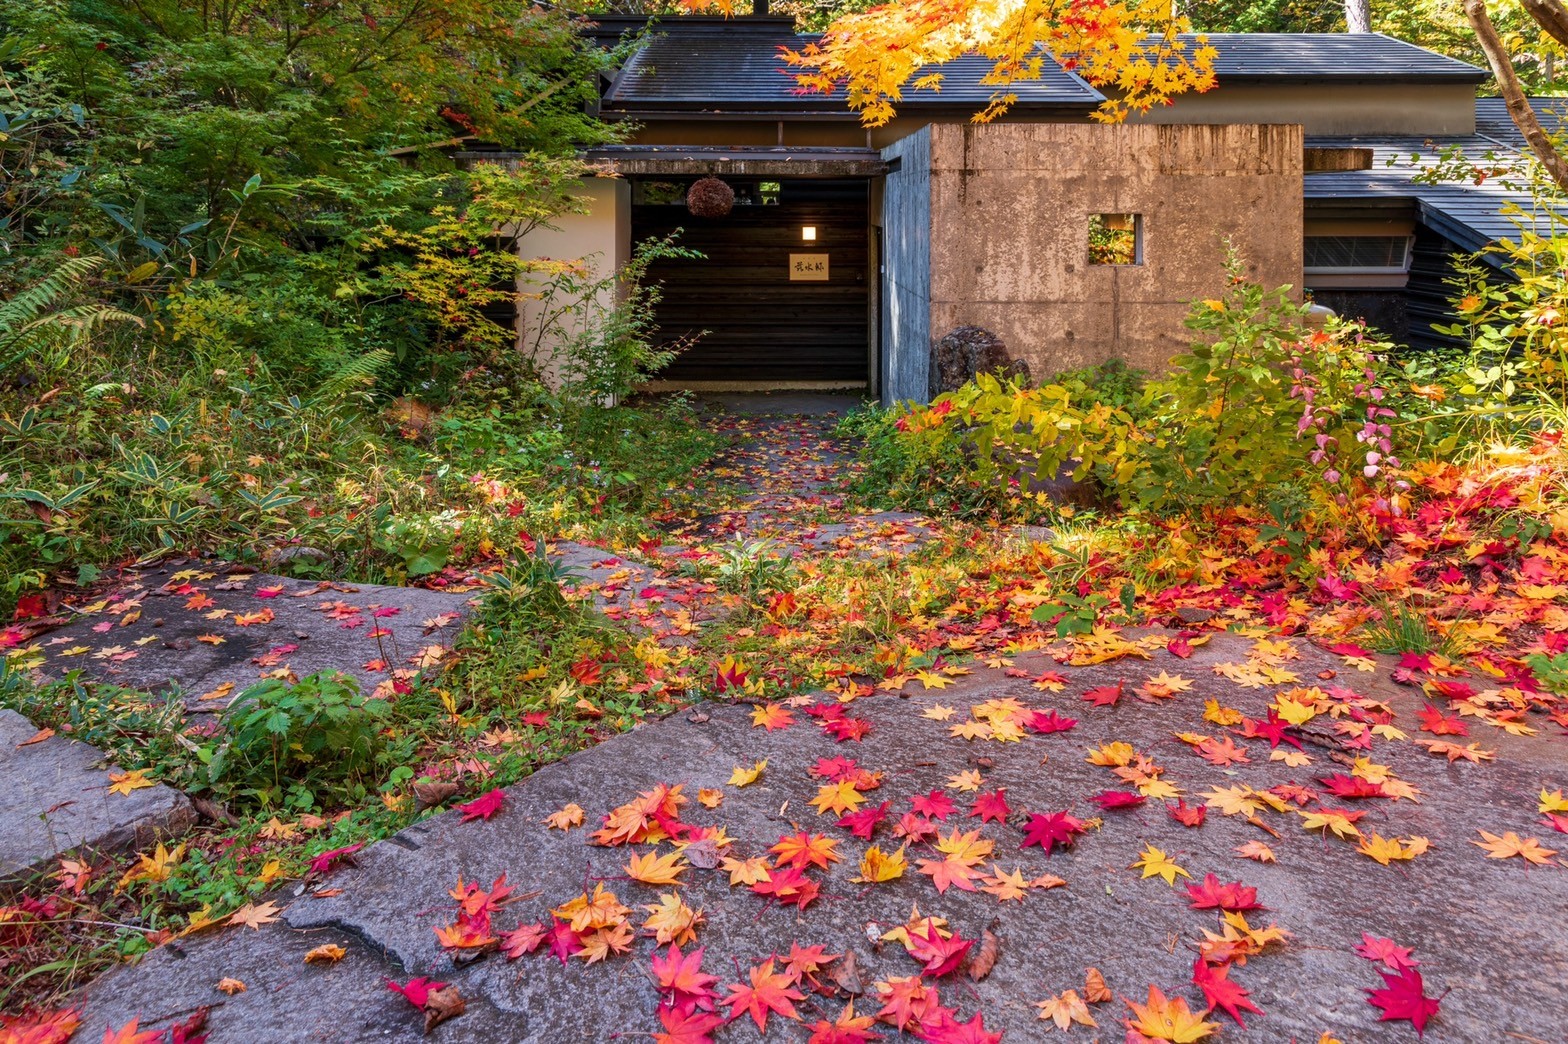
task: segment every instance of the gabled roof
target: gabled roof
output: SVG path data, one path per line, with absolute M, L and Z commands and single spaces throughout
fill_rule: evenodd
M 1523 140 L 1500 99 L 1486 98 L 1476 100 L 1476 133 L 1469 135 L 1421 137 L 1407 136 L 1307 137 L 1308 147 L 1364 147 L 1374 151 L 1370 170 L 1307 175 L 1304 194 L 1310 204 L 1360 206 L 1378 202 L 1413 204 L 1423 222 L 1463 249 L 1476 252 L 1499 239 L 1518 237 L 1517 221 L 1501 212 L 1510 203 L 1529 213 L 1536 207 L 1531 195 L 1518 186 L 1521 177 L 1494 177 L 1480 184 L 1449 182 L 1426 184 L 1413 179 L 1436 165 L 1445 151 L 1458 147 L 1472 163 L 1524 166 L 1528 156 Z M 1558 130 L 1568 122 L 1568 98 L 1534 98 L 1531 103 L 1547 132 Z
M 780 57 L 781 48 L 799 49 L 817 37 L 796 34 L 787 19 L 738 19 L 723 21 L 673 19 L 657 26 L 652 40 L 625 65 L 603 96 L 601 112 L 635 117 L 651 114 L 800 115 L 853 117 L 840 90 L 830 95 L 800 90 L 794 72 Z M 907 90 L 899 111 L 918 111 L 938 106 L 982 109 L 998 87 L 980 83 L 993 64 L 981 57 L 964 57 L 931 69 L 943 73 L 941 89 Z M 1051 111 L 1085 113 L 1099 106 L 1105 97 L 1078 76 L 1047 60 L 1042 78 L 1009 86 L 1018 97 L 1015 108 L 1021 112 Z
M 1489 77 L 1486 70 L 1380 33 L 1349 34 L 1305 33 L 1210 33 L 1206 37 L 1217 53 L 1214 68 L 1219 84 L 1277 82 L 1481 83 Z

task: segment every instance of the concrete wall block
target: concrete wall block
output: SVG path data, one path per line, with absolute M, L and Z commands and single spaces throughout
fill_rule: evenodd
M 1302 137 L 1300 127 L 1255 125 L 1203 126 L 1013 124 L 938 126 L 931 128 L 929 331 L 934 338 L 967 323 L 992 331 L 1039 377 L 1116 357 L 1146 368 L 1159 368 L 1190 343 L 1183 323 L 1191 300 L 1223 292 L 1224 237 L 1230 237 L 1247 263 L 1248 277 L 1266 285 L 1300 284 L 1302 259 Z M 1142 215 L 1143 262 L 1135 266 L 1100 266 L 1088 264 L 1088 220 L 1095 213 L 1132 213 Z M 894 353 L 925 356 L 929 347 L 899 344 Z

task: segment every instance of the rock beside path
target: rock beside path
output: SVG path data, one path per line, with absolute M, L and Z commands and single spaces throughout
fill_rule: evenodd
M 44 868 L 58 856 L 85 848 L 100 852 L 132 850 L 150 845 L 159 839 L 181 833 L 194 823 L 194 812 L 185 796 L 162 784 L 138 787 L 124 794 L 109 791 L 117 771 L 96 748 L 61 736 L 42 733 L 16 712 L 0 709 L 0 776 L 6 783 L 0 790 L 0 885 Z
M 470 609 L 474 593 L 298 579 L 238 570 L 221 562 L 191 561 L 126 574 L 121 583 L 65 625 L 34 638 L 36 664 L 45 677 L 58 678 L 75 669 L 90 679 L 148 691 L 179 687 L 191 712 L 220 712 L 240 691 L 268 677 L 297 678 L 332 669 L 353 677 L 367 695 L 443 660 Z

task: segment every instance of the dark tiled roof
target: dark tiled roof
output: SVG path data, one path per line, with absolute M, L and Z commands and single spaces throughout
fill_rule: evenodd
M 1416 174 L 1435 165 L 1445 151 L 1458 146 L 1473 163 L 1523 166 L 1526 156 L 1523 139 L 1507 114 L 1501 99 L 1485 98 L 1476 101 L 1477 127 L 1473 135 L 1424 137 L 1410 136 L 1307 137 L 1308 147 L 1364 147 L 1373 149 L 1373 162 L 1370 170 L 1307 175 L 1304 194 L 1309 203 L 1354 205 L 1382 201 L 1414 204 L 1423 222 L 1465 250 L 1479 250 L 1501 238 L 1518 238 L 1517 218 L 1501 212 L 1510 203 L 1529 213 L 1536 207 L 1531 195 L 1519 187 L 1520 178 L 1496 177 L 1479 184 L 1450 182 L 1427 184 L 1413 180 Z M 1531 102 L 1547 131 L 1563 128 L 1568 110 L 1568 98 L 1536 98 Z
M 795 34 L 787 18 L 721 20 L 673 18 L 657 25 L 650 43 L 626 64 L 605 96 L 606 113 L 702 112 L 847 114 L 842 95 L 801 94 L 778 52 L 783 47 L 799 48 L 814 38 Z M 1220 83 L 1299 82 L 1480 83 L 1486 71 L 1382 34 L 1220 34 L 1207 36 L 1217 53 L 1215 67 Z M 971 55 L 931 69 L 944 75 L 940 91 L 910 89 L 901 103 L 901 111 L 940 107 L 982 108 L 998 88 L 980 82 L 992 66 L 987 59 Z M 1014 84 L 1018 111 L 1093 109 L 1104 97 L 1075 74 L 1048 59 L 1042 79 Z M 595 31 L 606 38 L 633 26 L 628 19 L 607 20 Z
M 1489 76 L 1485 70 L 1383 34 L 1315 34 L 1207 33 L 1210 45 L 1216 50 L 1215 73 L 1221 86 L 1228 82 L 1289 81 L 1334 81 L 1426 83 L 1455 82 L 1481 83 Z
M 798 49 L 811 40 L 772 20 L 749 25 L 745 18 L 722 24 L 664 24 L 658 34 L 621 71 L 603 98 L 605 112 L 626 114 L 704 112 L 850 115 L 841 91 L 830 95 L 799 92 L 792 69 L 778 57 L 782 46 Z M 979 82 L 992 66 L 985 58 L 965 57 L 931 69 L 943 73 L 941 90 L 908 90 L 899 111 L 916 111 L 935 106 L 983 107 L 998 88 Z M 1048 61 L 1040 80 L 1019 82 L 1007 88 L 1018 96 L 1017 109 L 1021 112 L 1044 109 L 1086 112 L 1098 106 L 1105 98 L 1079 77 Z

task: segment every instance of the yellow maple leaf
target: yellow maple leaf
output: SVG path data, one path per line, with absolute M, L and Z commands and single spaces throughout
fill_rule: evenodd
M 1543 787 L 1541 791 L 1538 807 L 1538 811 L 1543 814 L 1568 812 L 1568 802 L 1561 789 L 1549 792 Z
M 1503 859 L 1516 856 L 1528 862 L 1538 865 L 1549 865 L 1551 856 L 1558 854 L 1556 850 L 1545 848 L 1537 838 L 1520 838 L 1514 831 L 1507 831 L 1501 836 L 1480 829 L 1483 841 L 1472 841 L 1471 843 L 1486 850 L 1490 859 Z
M 859 864 L 859 875 L 851 879 L 857 883 L 881 883 L 902 877 L 907 867 L 904 846 L 890 853 L 884 853 L 878 846 L 871 846 L 866 850 Z
M 111 771 L 109 775 L 110 783 L 108 787 L 109 792 L 129 796 L 133 790 L 154 787 L 157 781 L 147 778 L 144 770 L 139 769 L 128 772 Z
M 934 705 L 922 711 L 922 717 L 933 720 L 940 721 L 946 721 L 952 718 L 955 712 L 953 707 Z
M 1180 1044 L 1193 1044 L 1210 1036 L 1219 1029 L 1218 1023 L 1204 1021 L 1202 1013 L 1192 1013 L 1184 997 L 1167 998 L 1159 988 L 1151 985 L 1147 1004 L 1127 1001 L 1136 1019 L 1127 1021 L 1128 1027 L 1150 1039 Z
M 856 810 L 866 800 L 850 780 L 842 780 L 836 783 L 823 784 L 819 789 L 817 796 L 809 802 L 822 815 L 830 814 L 840 816 Z
M 1360 838 L 1362 836 L 1360 831 L 1345 813 L 1335 810 L 1321 810 L 1314 811 L 1297 811 L 1302 820 L 1303 830 L 1329 830 L 1342 839 Z
M 1149 843 L 1142 852 L 1139 860 L 1132 864 L 1132 868 L 1142 870 L 1142 878 L 1146 879 L 1151 877 L 1158 876 L 1165 880 L 1168 885 L 1174 886 L 1176 876 L 1190 877 L 1189 873 L 1172 861 L 1164 851 Z
M 731 886 L 742 885 L 752 885 L 770 880 L 768 860 L 763 856 L 757 856 L 743 860 L 738 860 L 731 857 L 724 857 L 721 861 L 721 869 L 729 873 Z
M 585 811 L 580 806 L 574 803 L 569 803 L 561 809 L 546 816 L 545 821 L 548 828 L 568 831 L 584 823 Z
M 642 926 L 644 930 L 653 932 L 657 944 L 685 945 L 696 940 L 696 929 L 706 921 L 703 912 L 686 905 L 679 896 L 673 893 L 662 893 L 657 904 L 647 905 L 643 907 L 650 915 Z
M 967 793 L 977 791 L 983 782 L 981 774 L 978 770 L 966 770 L 949 777 L 946 784 L 948 788 Z
M 721 790 L 710 788 L 700 788 L 697 794 L 698 802 L 708 809 L 718 808 L 723 803 L 724 795 Z
M 732 774 L 728 781 L 729 785 L 737 787 L 745 787 L 760 778 L 767 764 L 767 759 L 762 759 L 749 769 L 738 766 L 733 769 Z
M 1205 704 L 1203 720 L 1223 727 L 1239 724 L 1244 718 L 1240 711 L 1224 707 L 1215 699 L 1208 699 Z
M 634 880 L 650 885 L 666 885 L 679 883 L 680 876 L 688 866 L 679 852 L 671 852 L 661 856 L 651 851 L 640 855 L 633 856 L 625 868 L 627 875 Z
M 186 850 L 186 845 L 182 843 L 170 851 L 160 841 L 151 855 L 144 853 L 138 854 L 136 862 L 122 876 L 116 886 L 116 893 L 131 883 L 144 880 L 158 883 L 168 880 L 172 874 L 173 868 L 179 864 Z

